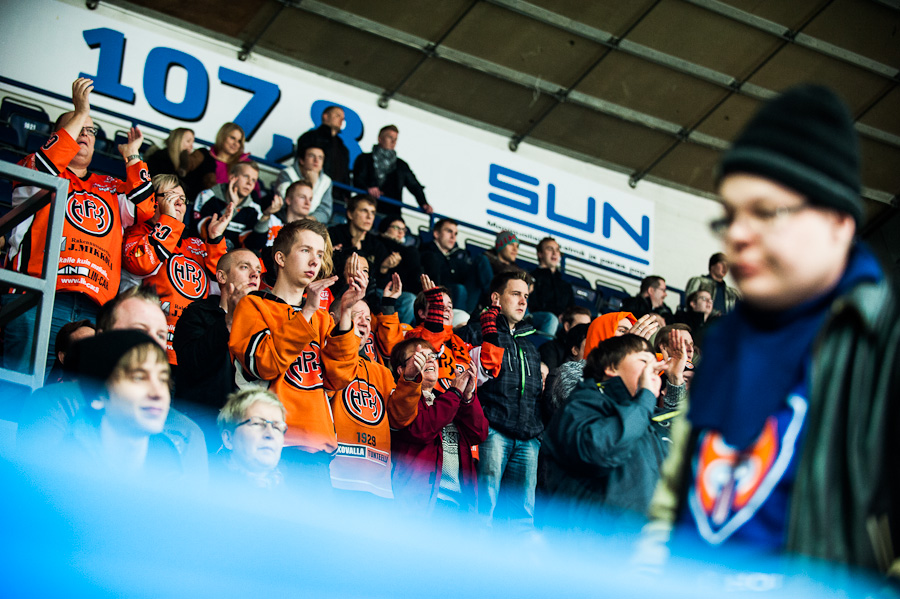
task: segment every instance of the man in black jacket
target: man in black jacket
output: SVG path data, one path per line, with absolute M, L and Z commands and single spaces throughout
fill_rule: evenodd
M 525 527 L 533 526 L 538 453 L 543 426 L 540 403 L 542 382 L 538 350 L 526 337 L 535 332 L 531 324 L 524 321 L 528 301 L 530 276 L 522 271 L 510 271 L 496 276 L 491 284 L 491 306 L 481 316 L 480 323 L 474 318 L 460 336 L 468 343 L 481 346 L 479 385 L 478 394 L 490 426 L 487 440 L 479 446 L 478 478 L 479 490 L 479 511 L 490 523 L 495 516 Z M 502 490 L 504 501 L 498 502 Z M 487 372 L 491 378 L 483 380 Z
M 323 111 L 321 124 L 318 128 L 310 129 L 299 137 L 297 143 L 297 160 L 303 160 L 309 147 L 321 148 L 324 152 L 325 157 L 323 171 L 335 182 L 350 185 L 350 170 L 349 151 L 339 135 L 344 123 L 345 113 L 341 107 L 333 105 L 328 107 Z M 333 198 L 345 201 L 351 194 L 346 190 L 335 187 L 333 191 Z
M 481 292 L 472 274 L 474 261 L 468 250 L 457 245 L 458 223 L 452 219 L 444 218 L 436 222 L 433 233 L 434 240 L 421 247 L 421 261 L 424 271 L 436 285 L 446 287 L 455 306 L 467 312 L 472 312 Z
M 427 202 L 423 188 L 406 162 L 397 157 L 395 149 L 398 137 L 398 127 L 389 124 L 380 130 L 378 140 L 371 153 L 362 154 L 357 157 L 353 170 L 355 187 L 366 189 L 371 196 L 377 199 L 383 196 L 402 202 L 403 188 L 407 189 L 412 193 L 420 207 L 428 214 L 433 214 L 433 209 Z M 401 214 L 401 206 L 379 201 L 378 212 L 386 214 Z
M 211 295 L 204 299 L 194 301 L 184 311 L 175 328 L 173 344 L 179 363 L 184 365 L 176 371 L 176 395 L 193 402 L 184 409 L 202 428 L 212 451 L 217 450 L 220 443 L 216 422 L 218 411 L 226 403 L 227 395 L 238 389 L 235 383 L 235 371 L 229 352 L 228 343 L 234 309 L 242 298 L 259 287 L 261 272 L 260 260 L 251 250 L 237 248 L 219 259 L 216 276 L 222 295 Z
M 834 91 L 804 84 L 766 102 L 723 156 L 717 170 L 723 217 L 712 223 L 713 232 L 721 236 L 742 302 L 710 328 L 704 341 L 704 356 L 691 386 L 690 438 L 677 453 L 685 482 L 671 486 L 682 500 L 683 536 L 700 538 L 716 548 L 755 547 L 764 555 L 781 550 L 852 565 L 890 571 L 899 542 L 898 421 L 900 327 L 896 298 L 874 254 L 855 238 L 864 214 L 861 200 L 860 147 L 853 115 Z
M 546 237 L 539 242 L 537 248 L 537 255 L 539 266 L 531 272 L 535 284 L 528 302 L 536 330 L 551 336 L 555 335 L 560 322 L 560 317 L 568 308 L 574 304 L 574 292 L 571 284 L 563 279 L 560 267 L 562 257 L 559 244 L 551 237 Z

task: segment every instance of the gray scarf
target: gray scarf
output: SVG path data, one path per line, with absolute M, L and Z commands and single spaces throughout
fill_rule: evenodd
M 396 151 L 392 150 L 387 150 L 378 145 L 374 145 L 372 151 L 374 167 L 378 185 L 380 187 L 389 173 L 394 170 L 396 163 Z

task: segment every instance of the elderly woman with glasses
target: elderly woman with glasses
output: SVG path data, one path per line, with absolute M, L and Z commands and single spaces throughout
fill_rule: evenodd
M 283 477 L 278 468 L 287 428 L 285 408 L 276 395 L 269 391 L 261 389 L 249 389 L 230 394 L 217 419 L 223 447 L 220 451 L 224 458 L 221 463 L 225 471 L 251 481 L 255 487 L 268 488 L 282 485 Z
M 432 345 L 423 339 L 411 337 L 396 345 L 391 353 L 391 360 L 396 376 L 409 380 L 421 378 L 422 391 L 415 420 L 408 426 L 392 433 L 392 451 L 395 461 L 393 480 L 395 498 L 409 507 L 430 513 L 437 507 L 447 510 L 477 512 L 477 480 L 472 448 L 487 439 L 488 424 L 475 391 L 477 376 L 473 366 L 467 369 L 458 368 L 448 390 L 438 394 L 434 393 L 439 373 L 438 362 L 447 357 L 437 353 Z

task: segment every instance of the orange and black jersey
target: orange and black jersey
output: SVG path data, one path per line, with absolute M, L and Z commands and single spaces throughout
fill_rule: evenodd
M 227 252 L 223 237 L 207 242 L 191 237 L 182 237 L 186 225 L 169 215 L 161 215 L 156 226 L 148 222 L 133 225 L 124 231 L 123 264 L 127 271 L 154 285 L 160 297 L 168 325 L 167 353 L 171 364 L 178 365 L 172 343 L 176 324 L 182 312 L 191 302 L 208 297 L 211 282 L 214 278 L 218 261 Z
M 257 291 L 245 296 L 235 309 L 229 343 L 229 348 L 236 363 L 238 386 L 264 385 L 278 396 L 286 407 L 288 430 L 285 440 L 285 446 L 297 446 L 305 451 L 334 453 L 337 448 L 333 419 L 326 391 L 346 388 L 355 377 L 360 339 L 350 331 L 333 337 L 334 321 L 328 313 L 319 309 L 308 322 L 298 307 L 292 306 L 271 293 Z
M 332 405 L 338 449 L 330 467 L 333 486 L 338 489 L 365 491 L 387 498 L 392 497 L 391 474 L 392 470 L 391 451 L 391 429 L 400 429 L 412 423 L 417 415 L 418 401 L 421 394 L 421 382 L 410 382 L 403 379 L 395 383 L 389 369 L 360 355 L 357 361 L 355 376 L 350 385 L 332 394 Z
M 101 306 L 117 294 L 120 285 L 123 231 L 124 227 L 145 221 L 154 215 L 155 208 L 154 197 L 146 165 L 141 160 L 127 167 L 125 183 L 113 177 L 90 173 L 83 180 L 66 168 L 79 151 L 79 145 L 63 128 L 54 134 L 37 152 L 26 157 L 21 164 L 36 171 L 67 179 L 69 183 L 57 280 L 57 291 L 81 292 Z M 12 270 L 35 276 L 41 276 L 49 221 L 49 204 L 18 225 L 10 236 L 10 257 Z M 39 188 L 28 186 L 16 186 L 12 200 L 14 205 L 20 204 L 37 192 Z

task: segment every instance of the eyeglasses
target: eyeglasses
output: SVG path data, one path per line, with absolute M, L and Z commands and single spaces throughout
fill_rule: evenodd
M 85 126 L 86 127 L 82 127 L 81 132 L 86 134 L 92 137 L 96 137 L 96 136 L 99 131 L 99 127 Z
M 400 225 L 390 225 L 389 228 L 397 230 L 399 232 L 406 233 L 408 229 L 404 226 Z
M 759 206 L 751 207 L 744 211 L 747 225 L 753 232 L 759 234 L 767 232 L 784 222 L 790 216 L 810 208 L 810 204 L 801 204 L 796 206 L 784 206 L 776 208 L 770 208 Z M 710 222 L 710 229 L 715 236 L 723 237 L 738 219 L 738 213 L 730 211 L 722 217 Z
M 279 433 L 283 436 L 286 432 L 288 428 L 287 424 L 282 421 L 277 421 L 267 420 L 260 417 L 252 417 L 235 425 L 235 428 L 246 425 L 252 429 L 261 432 L 265 432 L 267 426 L 271 426 L 274 431 Z

